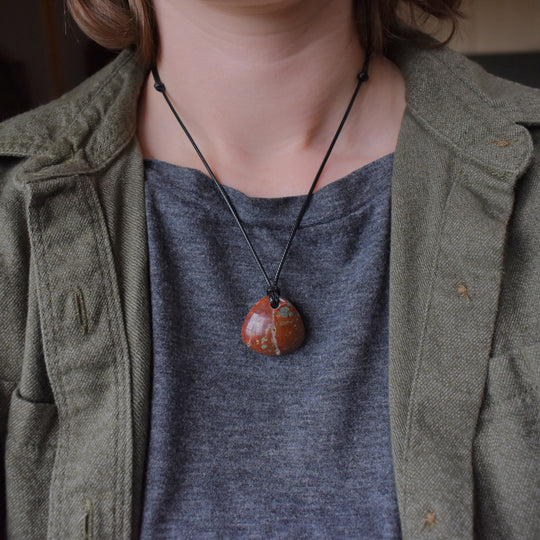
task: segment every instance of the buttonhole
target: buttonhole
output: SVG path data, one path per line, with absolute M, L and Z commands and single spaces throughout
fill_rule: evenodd
M 87 500 L 85 504 L 84 514 L 82 518 L 81 517 L 83 538 L 85 540 L 91 540 L 93 536 L 93 506 L 91 501 Z
M 79 286 L 75 291 L 75 299 L 77 319 L 81 333 L 84 335 L 88 334 L 88 321 L 86 305 L 85 298 L 82 290 Z

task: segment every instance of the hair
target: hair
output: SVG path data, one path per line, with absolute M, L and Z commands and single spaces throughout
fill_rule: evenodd
M 146 67 L 152 66 L 156 58 L 158 46 L 157 30 L 151 0 L 66 0 L 69 11 L 77 24 L 88 37 L 108 49 L 118 49 L 133 48 L 137 53 L 140 63 Z M 443 44 L 450 40 L 456 29 L 457 22 L 462 16 L 460 9 L 463 0 L 355 0 L 355 18 L 362 46 L 369 53 L 384 53 L 392 42 L 411 39 L 418 32 L 417 28 L 430 18 L 451 23 L 451 30 Z

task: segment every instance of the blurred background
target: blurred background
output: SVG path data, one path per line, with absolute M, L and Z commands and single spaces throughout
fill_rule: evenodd
M 65 12 L 63 0 L 0 0 L 0 60 L 2 76 L 0 80 L 0 120 L 47 102 L 72 88 L 113 58 L 114 54 L 88 41 Z M 540 0 L 466 0 L 465 7 L 467 18 L 462 24 L 459 31 L 451 42 L 452 47 L 470 56 L 484 66 L 488 71 L 519 82 L 540 88 Z M 429 29 L 441 37 L 445 36 L 446 28 L 433 28 Z

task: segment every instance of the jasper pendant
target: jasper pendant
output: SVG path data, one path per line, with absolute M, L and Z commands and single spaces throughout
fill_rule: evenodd
M 305 332 L 303 322 L 297 310 L 290 302 L 283 298 L 279 297 L 279 304 L 276 308 L 272 308 L 269 297 L 265 296 L 254 305 L 244 321 L 242 329 L 242 339 L 247 346 L 258 353 L 274 356 L 290 353 L 300 347 L 304 340 Z

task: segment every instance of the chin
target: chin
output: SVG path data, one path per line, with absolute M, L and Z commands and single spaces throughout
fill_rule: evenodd
M 303 3 L 309 4 L 310 0 L 202 0 L 209 4 L 218 7 L 234 10 L 242 10 L 257 13 L 268 13 L 277 12 L 294 7 Z

